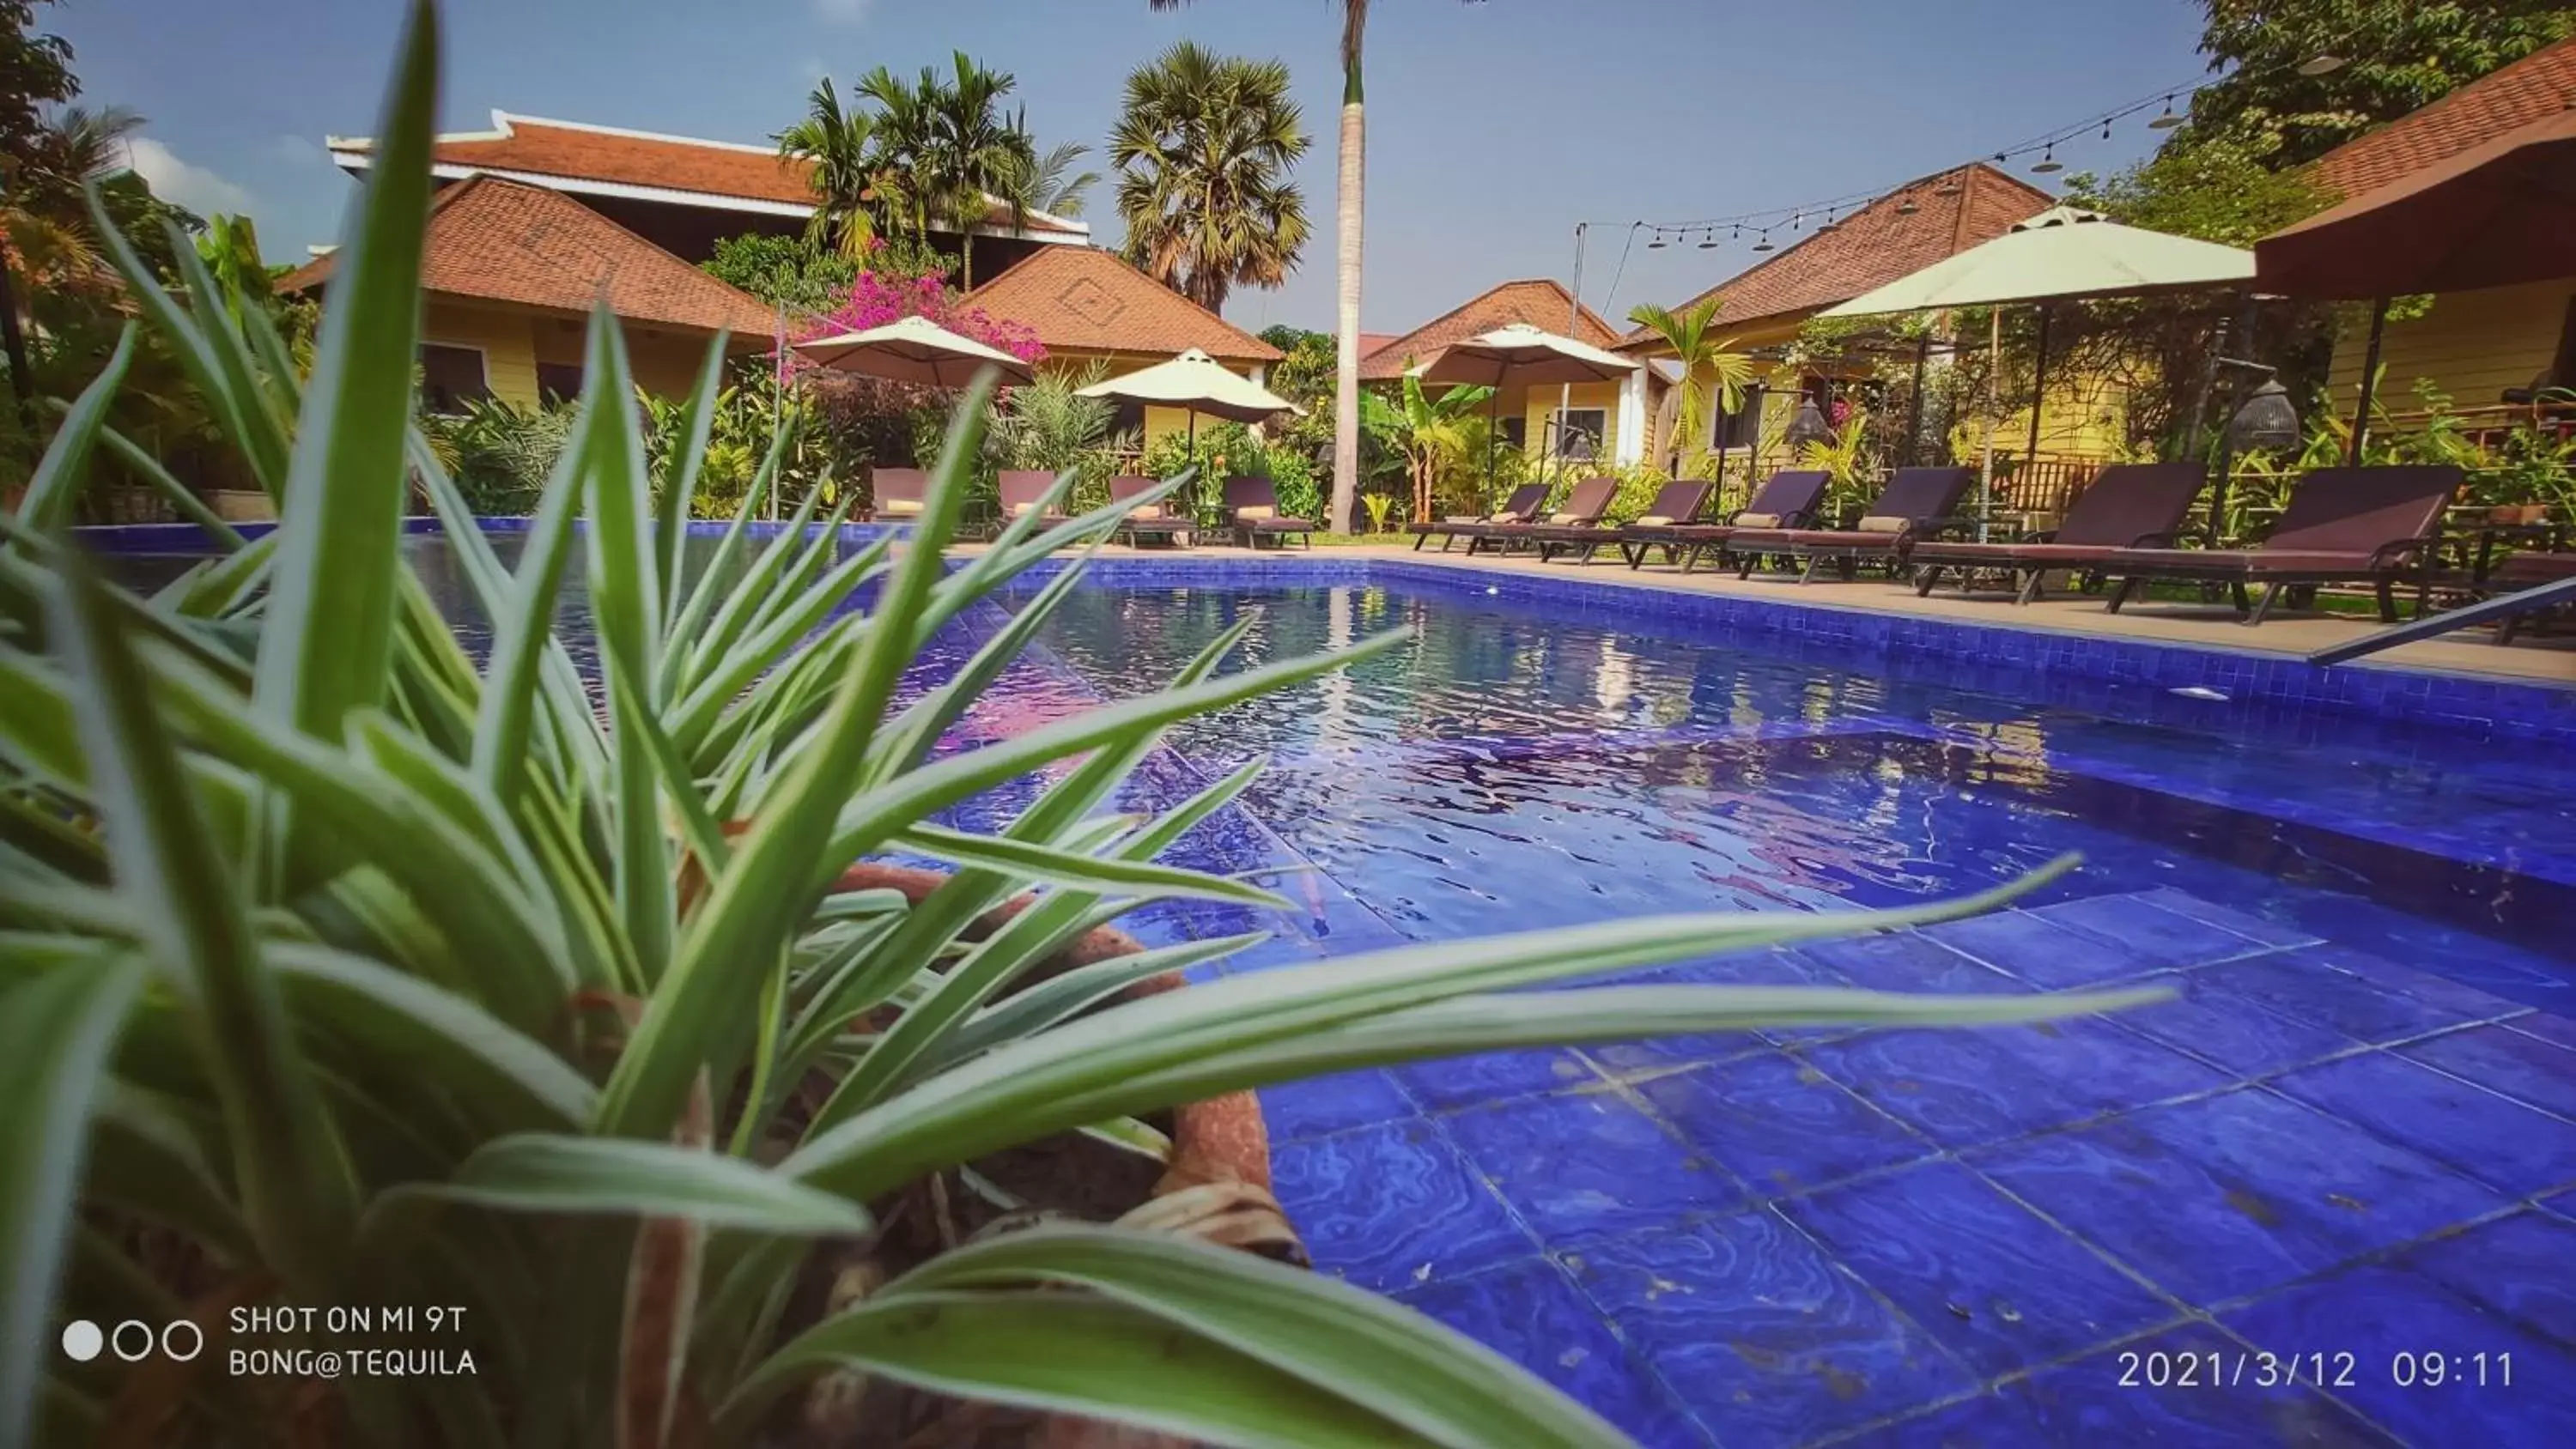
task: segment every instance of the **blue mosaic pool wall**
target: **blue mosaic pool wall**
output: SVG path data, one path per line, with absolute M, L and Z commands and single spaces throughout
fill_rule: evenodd
M 1846 664 L 1863 659 L 1899 672 L 1935 666 L 1943 682 L 2045 704 L 2058 692 L 2051 681 L 2107 682 L 2160 689 L 2209 688 L 2283 718 L 2323 712 L 2422 726 L 2471 740 L 2510 739 L 2576 746 L 2576 687 L 2382 666 L 2317 667 L 2295 657 L 1893 614 L 1834 605 L 1828 587 L 1777 600 L 1589 581 L 1575 571 L 1544 578 L 1405 561 L 1325 557 L 1278 560 L 1099 558 L 1091 562 L 1088 577 L 1110 587 L 1267 585 L 1396 584 L 1422 594 L 1543 601 L 1569 618 L 1611 624 L 1650 611 L 1660 623 L 1761 641 L 1766 647 Z M 1041 574 L 1067 565 L 1051 559 L 1032 571 Z M 2214 635 L 2236 626 L 2213 624 Z

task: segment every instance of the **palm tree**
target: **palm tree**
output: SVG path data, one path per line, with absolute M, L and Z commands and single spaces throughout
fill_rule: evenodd
M 1441 472 L 1470 456 L 1484 439 L 1486 421 L 1478 411 L 1494 392 L 1489 386 L 1452 386 L 1435 400 L 1427 396 L 1418 377 L 1406 374 L 1398 401 L 1374 392 L 1362 394 L 1363 419 L 1366 430 L 1405 457 L 1412 486 L 1411 512 L 1414 522 L 1429 522 L 1432 513 L 1435 487 Z
M 1369 0 L 1337 0 L 1343 16 L 1340 57 L 1345 79 L 1339 129 L 1339 172 L 1337 186 L 1337 355 L 1333 468 L 1330 527 L 1346 533 L 1354 527 L 1358 486 L 1360 421 L 1359 348 L 1365 136 L 1363 118 L 1362 49 Z M 1148 0 L 1154 10 L 1173 10 L 1190 0 Z
M 926 66 L 908 83 L 881 65 L 862 77 L 857 92 L 876 105 L 868 165 L 870 189 L 890 219 L 914 241 L 925 241 L 932 229 L 955 232 L 961 239 L 962 285 L 972 287 L 971 233 L 986 220 L 997 194 L 1017 227 L 1029 210 L 1013 182 L 1038 166 L 1033 140 L 1017 117 L 1005 118 L 1000 104 L 1016 85 L 1011 73 L 988 70 L 961 51 L 952 53 L 952 75 L 944 77 Z
M 1083 144 L 1066 142 L 1036 156 L 1032 142 L 1033 160 L 1004 177 L 996 192 L 1018 210 L 1075 219 L 1081 215 L 1088 190 L 1102 179 L 1100 172 L 1075 169 L 1091 149 Z
M 1676 422 L 1668 437 L 1677 476 L 1688 476 L 1706 452 L 1701 442 L 1707 416 L 1708 384 L 1715 384 L 1723 412 L 1732 413 L 1739 407 L 1743 390 L 1753 382 L 1753 363 L 1748 355 L 1733 350 L 1734 339 L 1717 339 L 1711 328 L 1724 299 L 1711 297 L 1678 313 L 1654 304 L 1642 304 L 1629 312 L 1628 321 L 1656 332 L 1678 362 L 1683 372 L 1674 390 Z
M 806 118 L 774 136 L 781 157 L 809 162 L 811 184 L 819 203 L 808 225 L 807 239 L 818 246 L 829 246 L 854 259 L 864 253 L 876 230 L 871 213 L 875 119 L 864 112 L 844 110 L 829 78 L 823 78 L 810 93 Z
M 1118 196 L 1130 261 L 1210 310 L 1219 310 L 1235 285 L 1277 287 L 1299 263 L 1308 232 L 1301 191 L 1286 176 L 1308 145 L 1299 109 L 1289 97 L 1290 74 L 1282 63 L 1223 57 L 1185 40 L 1128 77 L 1122 115 L 1111 139 L 1110 157 L 1121 173 Z

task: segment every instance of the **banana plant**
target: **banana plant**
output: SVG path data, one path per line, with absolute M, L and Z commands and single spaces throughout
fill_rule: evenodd
M 177 354 L 281 514 L 276 532 L 250 541 L 208 516 L 204 561 L 150 594 L 105 577 L 66 525 L 91 458 L 150 459 L 104 423 L 119 363 L 68 408 L 22 507 L 0 518 L 0 1087 L 0 1331 L 0 1449 L 36 1442 L 648 1445 L 754 1443 L 801 1384 L 851 1373 L 968 1400 L 1098 1417 L 1211 1442 L 1276 1445 L 1607 1445 L 1616 1430 L 1497 1355 L 1400 1307 L 1328 1279 L 1165 1230 L 1065 1222 L 968 1241 L 824 1311 L 789 1309 L 816 1243 L 866 1241 L 891 1203 L 1001 1150 L 1307 1074 L 1509 1047 L 1823 1022 L 1914 1026 L 2025 1021 L 2122 1006 L 2142 993 L 1929 999 L 1850 991 L 1615 985 L 1559 994 L 1529 989 L 1722 951 L 1901 927 L 1989 908 L 2009 891 L 1897 911 L 1678 915 L 1404 949 L 1123 1001 L 1089 983 L 1029 990 L 1036 966 L 1091 928 L 1155 900 L 1285 906 L 1262 888 L 1156 859 L 1254 779 L 1249 768 L 1144 818 L 1106 810 L 1169 727 L 1397 647 L 1403 635 L 1225 673 L 1228 635 L 1164 688 L 960 754 L 934 748 L 1071 593 L 1079 564 L 1042 588 L 942 683 L 897 690 L 925 646 L 1043 556 L 1106 538 L 1123 505 L 1041 529 L 1036 508 L 975 557 L 948 559 L 991 383 L 969 388 L 909 536 L 846 550 L 834 515 L 755 539 L 776 449 L 699 571 L 679 548 L 724 371 L 719 338 L 657 471 L 646 464 L 619 327 L 594 316 L 577 418 L 513 565 L 494 551 L 410 421 L 437 67 L 437 14 L 411 9 L 363 202 L 353 212 L 308 382 L 254 307 L 231 312 L 183 247 L 181 301 L 109 234 L 139 314 Z M 463 1308 L 474 1373 L 275 1384 L 225 1375 L 212 1353 L 148 1373 L 41 1351 L 74 1316 L 198 1321 L 216 1342 L 231 1307 Z M 415 479 L 437 512 L 492 649 L 468 656 L 399 546 Z M 945 806 L 1042 771 L 1048 784 L 993 836 L 942 827 Z M 850 862 L 898 852 L 953 868 L 921 899 L 842 883 Z M 593 599 L 595 642 L 556 632 L 556 599 L 577 566 Z M 1130 970 L 1175 969 L 1243 942 L 1188 942 Z M 976 923 L 1025 896 L 1005 928 Z

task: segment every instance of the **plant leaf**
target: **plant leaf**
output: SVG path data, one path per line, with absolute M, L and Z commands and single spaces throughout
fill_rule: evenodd
M 68 409 L 29 482 L 19 511 L 36 529 L 59 530 L 67 525 L 78 491 L 87 481 L 90 460 L 106 415 L 122 385 L 134 352 L 138 326 L 130 321 L 120 331 L 118 341 L 105 366 Z
M 145 974 L 140 960 L 125 955 L 93 969 L 57 969 L 0 993 L 0 1098 L 12 1105 L 0 1125 L 0 1234 L 0 1342 L 18 1346 L 0 1356 L 0 1444 L 30 1444 L 40 1387 L 53 1360 L 51 1319 L 81 1185 L 91 1109 L 105 1083 L 109 1056 L 126 1014 L 138 996 Z
M 925 823 L 906 828 L 892 842 L 895 848 L 942 860 L 1015 874 L 1043 885 L 1097 891 L 1151 892 L 1173 898 L 1214 900 L 1279 911 L 1292 910 L 1292 903 L 1276 894 L 1226 877 L 1113 856 L 1070 852 L 1005 837 L 980 835 Z
M 716 1226 L 795 1236 L 863 1233 L 871 1222 L 863 1207 L 796 1182 L 777 1172 L 720 1153 L 659 1143 L 572 1136 L 517 1134 L 484 1144 L 446 1183 L 409 1185 L 396 1192 L 521 1212 L 680 1218 Z
M 1391 1301 L 1323 1276 L 1188 1238 L 1104 1227 L 1045 1226 L 972 1244 L 933 1260 L 884 1290 L 897 1303 L 917 1291 L 1054 1285 L 1080 1287 L 1108 1296 L 1305 1381 L 1313 1395 L 1337 1399 L 1403 1427 L 1426 1442 L 1463 1448 L 1619 1445 L 1628 1442 L 1612 1426 L 1481 1345 Z
M 322 321 L 281 503 L 280 537 L 254 692 L 266 714 L 316 737 L 338 741 L 348 711 L 384 700 L 392 645 L 401 516 L 409 483 L 404 461 L 420 313 L 418 286 L 429 192 L 429 155 L 435 118 L 440 25 L 428 0 L 413 0 L 368 184 L 360 192 L 336 256 L 331 302 Z

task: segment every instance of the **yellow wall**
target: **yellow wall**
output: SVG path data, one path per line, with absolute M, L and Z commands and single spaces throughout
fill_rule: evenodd
M 486 385 L 497 398 L 520 407 L 534 407 L 539 400 L 537 370 L 538 362 L 581 364 L 584 358 L 586 321 L 538 311 L 436 299 L 424 309 L 423 342 L 478 348 L 484 355 Z M 704 336 L 630 322 L 623 324 L 635 381 L 647 391 L 666 397 L 685 398 L 695 386 L 709 340 Z
M 2387 324 L 2382 349 L 2383 373 L 2378 396 L 2383 407 L 2400 413 L 2417 410 L 2416 379 L 2426 376 L 2461 409 L 2498 405 L 2503 390 L 2527 387 L 2553 363 L 2576 283 L 2570 280 L 2439 296 L 2426 316 Z M 2366 318 L 2346 327 L 2338 337 L 2331 372 L 2332 396 L 2345 413 L 2355 405 L 2367 340 Z
M 1547 429 L 1549 414 L 1556 410 L 1566 390 L 1561 384 L 1532 385 L 1509 392 L 1491 402 L 1505 415 L 1517 414 L 1524 419 L 1524 438 L 1534 447 L 1543 447 L 1550 438 Z M 1620 384 L 1606 381 L 1572 384 L 1570 407 L 1575 410 L 1598 409 L 1605 415 L 1602 445 L 1594 461 L 1607 464 L 1617 457 L 1620 438 Z

